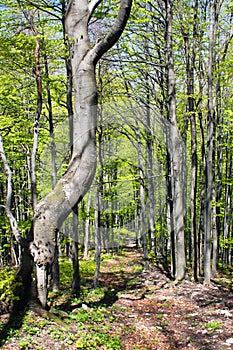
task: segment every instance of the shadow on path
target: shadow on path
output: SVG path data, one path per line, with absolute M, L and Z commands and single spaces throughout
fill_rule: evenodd
M 0 329 L 0 348 L 1 348 L 9 337 L 13 337 L 17 330 L 19 330 L 22 326 L 26 312 L 27 308 L 27 301 L 24 302 L 20 301 L 15 301 L 11 312 L 8 320 Z

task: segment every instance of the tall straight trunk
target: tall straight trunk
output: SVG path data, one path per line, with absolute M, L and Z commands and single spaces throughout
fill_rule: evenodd
M 201 109 L 198 113 L 200 126 L 201 136 L 201 161 L 199 169 L 200 189 L 200 216 L 199 220 L 198 239 L 198 273 L 199 275 L 203 275 L 203 260 L 204 256 L 203 252 L 204 230 L 204 225 L 205 225 L 204 221 L 205 195 L 205 170 L 206 166 L 205 147 L 205 137 L 204 135 L 203 116 Z M 202 96 L 203 91 L 202 90 L 201 83 L 199 89 L 199 94 Z
M 53 291 L 58 291 L 60 288 L 60 275 L 59 258 L 59 243 L 58 245 L 59 239 L 59 231 L 58 229 L 55 233 L 55 240 L 54 255 L 54 259 L 52 269 L 53 288 Z
M 216 205 L 214 205 L 212 209 L 212 249 L 212 260 L 211 275 L 215 278 L 217 273 L 218 255 L 218 236 L 216 224 L 217 222 L 217 218 Z M 213 198 L 216 198 L 216 195 L 215 188 L 213 188 Z
M 69 57 L 65 57 L 66 77 L 66 106 L 68 114 L 69 128 L 69 138 L 70 154 L 72 158 L 73 153 L 74 133 L 74 128 L 73 123 L 74 119 L 73 102 L 73 92 L 72 94 L 73 86 L 73 79 L 72 68 L 71 51 Z M 78 227 L 77 229 L 78 221 L 78 205 L 76 204 L 73 209 L 72 232 L 73 232 L 72 241 L 72 256 L 73 274 L 72 289 L 74 293 L 79 293 L 80 289 L 80 282 L 79 265 L 78 256 L 79 258 L 78 248 L 78 244 L 75 238 L 78 234 Z M 62 2 L 62 19 L 63 35 L 63 39 L 65 47 L 69 50 L 69 41 L 67 37 L 65 25 L 65 20 L 66 4 L 64 0 Z
M 167 87 L 168 91 L 167 104 L 168 118 L 169 124 L 167 127 L 168 152 L 170 153 L 171 167 L 172 194 L 173 206 L 173 212 L 175 244 L 176 267 L 175 274 L 176 280 L 181 280 L 185 278 L 186 272 L 185 236 L 184 233 L 184 218 L 185 214 L 184 197 L 185 184 L 183 183 L 184 177 L 184 163 L 183 144 L 176 120 L 176 107 L 175 84 L 175 76 L 173 52 L 172 39 L 172 2 L 169 0 L 165 0 L 166 22 L 166 43 L 167 55 L 166 59 L 167 71 Z
M 41 78 L 40 59 L 40 39 L 36 38 L 35 60 L 35 70 L 37 89 L 37 109 L 34 120 L 34 132 L 33 145 L 31 153 L 31 177 L 32 195 L 33 209 L 35 210 L 37 203 L 37 198 L 36 177 L 36 158 L 38 146 L 39 123 L 39 122 L 42 110 L 42 82 Z
M 43 103 L 42 96 L 42 81 L 41 64 L 40 60 L 41 42 L 38 32 L 35 25 L 35 21 L 34 17 L 35 15 L 32 11 L 28 11 L 22 10 L 26 20 L 28 23 L 29 27 L 35 38 L 36 45 L 35 46 L 34 57 L 35 61 L 34 72 L 36 81 L 37 95 L 37 106 L 35 115 L 34 120 L 34 129 L 33 144 L 31 152 L 31 185 L 32 199 L 33 210 L 34 212 L 37 204 L 37 196 L 36 173 L 36 159 L 38 147 L 39 125 L 39 121 L 41 116 Z
M 215 126 L 215 130 L 214 134 L 216 135 L 216 141 L 214 144 L 213 161 L 213 169 L 216 169 L 214 176 L 213 199 L 215 203 L 212 209 L 212 229 L 213 235 L 212 264 L 211 275 L 215 278 L 217 273 L 218 257 L 219 239 L 221 232 L 219 229 L 220 209 L 218 204 L 221 198 L 222 176 L 222 152 L 221 147 L 222 149 L 221 141 L 222 137 L 221 135 L 222 131 L 221 120 L 222 119 L 221 114 L 220 108 L 221 100 L 221 89 L 220 76 L 218 76 L 215 92 L 216 98 L 215 111 L 216 109 Z M 217 162 L 217 168 L 216 165 L 216 160 Z M 219 63 L 218 68 L 219 70 Z
M 101 197 L 100 199 L 101 194 L 99 190 L 99 188 L 97 188 L 97 190 L 95 194 L 95 201 L 94 199 L 95 205 L 95 258 L 96 266 L 94 275 L 93 284 L 94 288 L 97 288 L 98 284 L 99 275 L 100 267 L 101 247 L 101 224 L 100 215 Z
M 96 265 L 93 284 L 95 289 L 98 285 L 98 282 L 100 266 L 101 246 L 101 211 L 103 211 L 103 198 L 102 200 L 103 192 L 103 151 L 102 147 L 103 147 L 102 141 L 103 131 L 102 123 L 100 123 L 99 131 L 98 136 L 98 144 L 99 148 L 98 151 L 98 155 L 100 167 L 99 175 L 96 179 L 97 185 L 95 196 L 94 205 L 95 203 L 95 259 Z M 104 235 L 103 237 L 103 242 L 104 240 Z M 102 114 L 101 117 L 102 119 Z
M 44 55 L 44 63 L 46 82 L 46 86 L 45 84 L 47 95 L 47 102 L 48 118 L 49 124 L 50 144 L 51 159 L 52 171 L 51 175 L 52 183 L 52 188 L 53 190 L 55 186 L 57 181 L 57 177 L 56 158 L 56 149 L 55 138 L 54 129 L 53 112 L 52 101 L 50 85 L 50 79 L 49 72 L 48 59 L 46 53 Z
M 217 247 L 217 254 L 219 251 L 219 238 L 222 233 L 222 219 L 220 202 L 223 198 L 223 170 L 224 166 L 223 155 L 223 137 L 224 139 L 223 132 L 223 116 L 221 112 L 221 94 L 220 75 L 219 77 L 217 89 L 217 101 L 216 108 L 217 116 L 216 120 L 217 130 L 217 139 L 216 144 L 217 142 L 217 148 L 216 152 L 217 156 L 217 163 L 218 165 L 216 171 L 216 215 Z
M 90 212 L 92 196 L 92 192 L 90 191 L 88 195 L 87 204 L 87 209 L 86 207 L 87 215 L 85 222 L 85 226 L 84 243 L 84 252 L 83 259 L 87 259 L 88 257 L 89 244 L 90 234 Z
M 197 144 L 196 127 L 196 123 L 195 112 L 193 112 L 191 116 L 191 150 L 192 154 L 191 167 L 191 189 L 190 200 L 191 222 L 191 226 L 192 248 L 192 271 L 194 280 L 198 280 L 198 249 L 197 226 L 197 172 L 198 163 L 197 156 Z
M 36 207 L 34 219 L 34 240 L 30 246 L 33 257 L 36 264 L 38 297 L 43 307 L 47 306 L 48 280 L 48 274 L 54 258 L 54 237 L 56 232 L 60 227 L 75 205 L 79 203 L 88 190 L 94 177 L 96 165 L 96 152 L 95 137 L 97 121 L 97 91 L 95 75 L 95 67 L 98 61 L 118 40 L 127 22 L 131 8 L 131 0 L 121 0 L 117 18 L 103 39 L 92 47 L 88 35 L 88 23 L 92 15 L 100 1 L 93 0 L 88 3 L 87 0 L 70 0 L 67 9 L 65 23 L 66 31 L 72 42 L 71 55 L 71 61 L 73 77 L 74 97 L 73 138 L 73 149 L 72 158 L 66 172 L 63 176 L 57 183 L 55 187 Z
M 141 222 L 142 244 L 143 251 L 144 255 L 145 267 L 147 270 L 149 266 L 148 256 L 148 252 L 147 241 L 148 243 L 147 235 L 146 214 L 145 192 L 145 178 L 143 170 L 144 166 L 143 165 L 143 157 L 142 148 L 143 146 L 141 140 L 140 129 L 137 118 L 135 118 L 136 127 L 134 131 L 135 131 L 135 134 L 137 142 L 136 146 L 137 150 L 138 157 L 139 179 L 140 184 L 139 185 L 140 206 L 141 208 Z
M 194 74 L 196 54 L 197 26 L 198 0 L 196 0 L 194 8 L 193 31 L 192 43 L 189 38 L 189 35 L 182 26 L 182 32 L 184 43 L 185 54 L 187 83 L 187 89 L 188 103 L 187 107 L 188 113 L 190 119 L 191 135 L 191 182 L 190 205 L 190 215 L 191 243 L 191 247 L 192 271 L 194 280 L 198 280 L 198 258 L 197 254 L 198 250 L 197 227 L 197 202 L 196 204 L 197 196 L 197 168 L 198 164 L 197 153 L 197 141 L 196 118 L 195 104 L 194 93 Z M 183 18 L 182 9 L 180 9 L 180 13 L 181 21 Z
M 45 84 L 47 95 L 47 103 L 48 117 L 49 125 L 50 143 L 51 161 L 52 169 L 51 176 L 52 184 L 52 188 L 53 190 L 55 186 L 57 181 L 56 154 L 56 148 L 54 130 L 53 113 L 51 93 L 50 85 L 50 81 L 48 61 L 47 55 L 45 52 L 44 57 L 44 65 L 46 81 L 46 86 Z M 56 291 L 60 289 L 60 276 L 59 259 L 58 261 L 59 255 L 59 248 L 58 243 L 59 231 L 57 230 L 55 234 L 55 241 L 54 260 L 52 268 L 53 290 L 54 291 Z
M 154 173 L 154 139 L 152 131 L 151 118 L 151 113 L 149 103 L 150 99 L 149 98 L 149 91 L 147 95 L 146 118 L 146 139 L 147 169 L 146 173 L 147 177 L 148 191 L 148 198 L 149 202 L 148 215 L 149 233 L 150 241 L 150 247 L 156 257 L 157 252 L 156 249 L 156 237 L 155 228 L 156 224 L 155 215 L 155 196 Z
M 217 8 L 218 0 L 210 0 L 210 14 L 209 37 L 209 47 L 208 72 L 208 107 L 207 130 L 207 137 L 206 160 L 205 185 L 205 193 L 206 197 L 205 208 L 205 223 L 204 230 L 205 228 L 204 261 L 204 283 L 208 285 L 210 284 L 211 272 L 211 250 L 212 228 L 212 219 L 213 221 L 212 212 L 213 188 L 214 183 L 213 180 L 214 171 L 213 166 L 214 143 L 215 105 L 215 101 L 213 96 L 214 74 L 215 57 L 214 53 L 216 41 L 217 19 L 218 15 L 217 12 Z
M 173 209 L 172 188 L 171 167 L 170 153 L 167 149 L 166 156 L 166 192 L 167 190 L 166 199 L 166 213 L 167 223 L 166 221 L 168 233 L 169 231 L 170 233 L 170 238 L 169 236 L 170 241 L 171 259 L 171 276 L 175 278 L 176 270 L 176 261 L 175 240 L 174 224 Z M 168 142 L 167 137 L 167 135 L 165 135 L 166 139 L 166 143 Z
M 79 249 L 78 245 L 79 241 L 78 220 L 78 207 L 76 204 L 73 208 L 73 220 L 72 224 L 73 228 L 72 241 L 72 257 L 73 271 L 72 290 L 77 295 L 80 291 L 80 277 L 79 258 Z

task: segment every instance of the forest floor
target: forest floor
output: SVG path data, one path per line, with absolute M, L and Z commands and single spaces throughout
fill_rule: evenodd
M 181 283 L 176 284 L 170 280 L 160 265 L 151 263 L 148 271 L 144 270 L 142 254 L 135 250 L 125 250 L 119 255 L 110 256 L 103 258 L 100 277 L 100 287 L 94 291 L 90 287 L 82 290 L 79 297 L 74 297 L 70 292 L 66 283 L 59 292 L 50 292 L 49 297 L 50 311 L 43 311 L 36 302 L 31 302 L 28 308 L 22 313 L 12 316 L 5 314 L 0 316 L 0 348 L 4 350 L 33 349 L 37 350 L 94 349 L 120 349 L 131 350 L 135 349 L 160 350 L 188 349 L 193 350 L 223 350 L 233 349 L 233 294 L 231 289 L 224 284 L 224 278 L 220 276 L 210 287 L 205 287 L 200 283 L 195 283 L 187 279 Z M 90 284 L 90 277 L 85 270 L 82 283 Z

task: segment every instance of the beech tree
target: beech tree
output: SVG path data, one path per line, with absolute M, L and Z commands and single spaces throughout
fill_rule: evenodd
M 96 246 L 97 268 L 95 278 L 97 284 L 101 249 L 111 250 L 130 243 L 143 248 L 146 262 L 151 263 L 155 254 L 179 281 L 185 277 L 186 265 L 192 264 L 193 276 L 196 280 L 204 274 L 206 285 L 214 277 L 220 263 L 232 265 L 233 228 L 231 211 L 232 203 L 232 93 L 232 8 L 228 1 L 212 0 L 208 2 L 192 1 L 136 1 L 130 16 L 130 22 L 119 43 L 103 57 L 95 69 L 96 63 L 120 35 L 126 20 L 119 14 L 115 25 L 111 26 L 111 19 L 117 17 L 117 2 L 86 1 L 70 2 L 67 9 L 67 0 L 56 1 L 2 0 L 0 55 L 1 69 L 0 118 L 0 132 L 4 141 L 5 154 L 12 174 L 12 191 L 11 210 L 18 224 L 20 235 L 28 241 L 33 210 L 35 206 L 34 228 L 35 238 L 30 250 L 34 252 L 43 295 L 51 262 L 56 266 L 54 234 L 70 211 L 76 212 L 76 207 L 91 183 L 97 161 L 96 184 L 79 205 L 73 224 L 70 216 L 59 232 L 59 253 L 70 255 L 71 240 L 75 249 L 84 242 L 86 258 L 88 250 Z M 7 172 L 0 158 L 0 266 L 19 265 L 25 248 L 15 237 L 5 210 L 7 196 Z M 95 135 L 97 102 L 96 83 L 98 88 L 98 136 Z M 33 197 L 39 200 L 48 194 L 52 186 L 53 191 L 37 206 L 33 204 Z M 42 101 L 38 93 L 37 77 L 41 79 Z M 67 168 L 73 148 L 73 156 L 65 176 L 55 185 Z M 73 290 L 79 290 L 79 281 L 74 277 Z M 38 140 L 38 151 L 33 147 L 34 135 Z M 96 162 L 95 139 L 100 151 Z M 74 272 L 78 270 L 76 249 L 75 256 Z M 31 183 L 36 182 L 34 189 L 32 197 Z M 34 130 L 36 118 L 40 122 Z M 70 144 L 68 138 L 70 124 Z
M 95 68 L 98 61 L 117 41 L 123 31 L 129 17 L 132 1 L 130 0 L 121 0 L 120 7 L 116 19 L 109 31 L 102 40 L 97 42 L 92 48 L 88 31 L 88 24 L 95 10 L 101 2 L 100 0 L 93 0 L 89 3 L 85 0 L 71 0 L 67 7 L 65 22 L 66 31 L 71 43 L 71 62 L 73 78 L 74 92 L 73 140 L 73 149 L 72 158 L 65 174 L 58 182 L 53 190 L 44 198 L 38 204 L 36 208 L 33 222 L 34 236 L 34 241 L 30 244 L 30 249 L 36 264 L 38 297 L 43 307 L 46 307 L 47 301 L 47 288 L 49 272 L 53 262 L 55 245 L 55 234 L 74 207 L 83 197 L 91 185 L 95 173 L 96 163 L 96 140 L 97 108 L 97 89 L 95 75 Z

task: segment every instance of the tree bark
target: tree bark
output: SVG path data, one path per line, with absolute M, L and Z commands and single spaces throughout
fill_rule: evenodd
M 32 199 L 33 211 L 35 210 L 37 203 L 37 196 L 36 163 L 36 159 L 38 147 L 39 123 L 42 111 L 43 102 L 42 95 L 42 81 L 41 64 L 40 60 L 41 42 L 37 29 L 34 22 L 34 13 L 31 11 L 27 11 L 23 10 L 23 13 L 28 23 L 29 27 L 35 38 L 36 43 L 35 48 L 34 55 L 35 61 L 34 72 L 36 81 L 37 93 L 37 106 L 36 113 L 34 119 L 34 131 L 33 144 L 31 152 L 31 185 Z
M 183 161 L 184 157 L 183 150 L 183 144 L 176 120 L 176 106 L 175 83 L 175 76 L 173 52 L 172 41 L 172 4 L 170 0 L 165 1 L 166 21 L 166 41 L 167 55 L 166 59 L 167 69 L 167 84 L 168 92 L 167 103 L 168 119 L 167 132 L 168 152 L 170 153 L 171 169 L 172 195 L 172 199 L 173 203 L 172 208 L 173 210 L 172 215 L 174 223 L 175 252 L 176 262 L 175 276 L 176 280 L 181 280 L 185 278 L 186 272 L 185 240 L 184 233 L 184 217 L 185 213 L 184 198 L 184 192 L 185 186 L 183 182 L 184 166 Z
M 50 143 L 51 161 L 52 169 L 51 174 L 52 190 L 55 187 L 57 180 L 56 154 L 56 148 L 54 130 L 53 112 L 52 103 L 50 84 L 50 80 L 48 62 L 48 57 L 45 51 L 43 58 L 44 58 L 44 65 L 46 81 L 46 86 L 45 84 L 47 95 L 47 101 L 48 119 L 49 125 Z M 59 232 L 58 229 L 55 234 L 55 247 L 54 260 L 52 268 L 53 291 L 58 291 L 60 288 L 60 280 L 59 255 L 59 246 L 58 242 Z
M 91 184 L 95 173 L 96 163 L 96 151 L 95 138 L 97 119 L 97 91 L 95 75 L 95 66 L 101 56 L 113 46 L 119 38 L 123 31 L 130 13 L 131 5 L 132 0 L 122 0 L 120 6 L 117 18 L 104 39 L 91 48 L 90 41 L 88 35 L 88 22 L 98 2 L 93 0 L 90 4 L 85 0 L 70 0 L 67 9 L 66 17 L 65 21 L 66 31 L 72 42 L 71 55 L 71 61 L 73 77 L 74 93 L 73 141 L 73 152 L 71 161 L 67 170 L 63 177 L 59 180 L 54 189 L 37 205 L 33 222 L 34 224 L 34 240 L 31 244 L 31 252 L 34 258 L 36 264 L 38 297 L 43 307 L 47 306 L 48 280 L 48 274 L 54 258 L 54 250 L 55 246 L 54 241 L 56 230 L 60 228 L 64 220 L 69 214 L 74 206 L 78 204 L 88 190 Z
M 148 193 L 149 204 L 148 215 L 149 232 L 150 244 L 150 248 L 154 253 L 155 258 L 157 254 L 156 240 L 156 236 L 155 227 L 156 227 L 155 208 L 156 204 L 155 199 L 155 195 L 154 172 L 154 136 L 152 131 L 151 120 L 151 112 L 149 107 L 150 99 L 149 94 L 150 94 L 148 89 L 147 94 L 146 119 L 147 126 L 145 131 L 146 135 L 146 140 L 147 162 L 147 168 L 146 175 L 147 173 Z
M 74 294 L 78 295 L 80 291 L 80 277 L 79 258 L 79 245 L 78 247 L 79 239 L 78 219 L 78 207 L 76 204 L 73 209 L 73 221 L 72 225 L 73 227 L 73 231 L 72 240 L 73 238 L 72 247 L 72 256 L 73 272 L 72 291 Z
M 90 230 L 90 210 L 91 206 L 92 194 L 93 193 L 89 192 L 87 201 L 87 205 L 86 212 L 87 210 L 87 215 L 85 223 L 85 227 L 84 242 L 84 251 L 83 258 L 84 260 L 88 259 L 89 242 Z
M 213 229 L 212 224 L 213 217 L 212 212 L 213 189 L 214 183 L 213 179 L 214 173 L 213 162 L 215 130 L 215 100 L 213 94 L 213 84 L 215 60 L 214 50 L 216 42 L 216 35 L 218 16 L 218 0 L 211 0 L 210 3 L 210 15 L 209 38 L 209 48 L 208 71 L 208 106 L 207 129 L 207 137 L 206 160 L 205 185 L 206 202 L 205 203 L 205 245 L 204 268 L 204 283 L 208 285 L 210 284 L 211 270 L 211 241 Z
M 197 150 L 197 141 L 196 118 L 195 108 L 194 89 L 194 75 L 196 52 L 197 26 L 198 0 L 196 0 L 194 6 L 193 31 L 192 42 L 189 38 L 189 35 L 181 24 L 182 32 L 184 43 L 186 65 L 187 85 L 188 106 L 187 107 L 190 120 L 191 136 L 191 182 L 190 205 L 190 215 L 191 241 L 191 245 L 192 271 L 194 280 L 198 280 L 198 260 L 197 253 L 198 249 L 197 242 L 197 202 L 196 204 L 197 196 L 197 169 L 198 165 Z M 181 22 L 183 21 L 182 9 L 180 12 Z
M 136 126 L 135 131 L 136 142 L 137 140 L 136 146 L 138 159 L 139 179 L 139 189 L 141 216 L 141 223 L 142 245 L 144 257 L 145 265 L 145 269 L 148 269 L 149 267 L 148 252 L 148 248 L 147 244 L 148 240 L 147 236 L 146 213 L 145 190 L 145 176 L 143 170 L 144 166 L 143 165 L 143 155 L 142 151 L 143 147 L 141 137 L 140 129 L 137 118 L 135 118 L 135 122 Z

